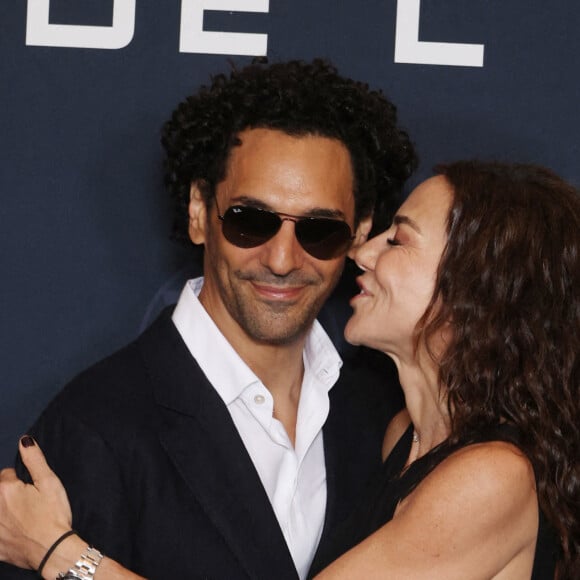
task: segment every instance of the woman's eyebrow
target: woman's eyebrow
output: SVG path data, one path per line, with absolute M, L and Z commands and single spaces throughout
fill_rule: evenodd
M 398 214 L 393 217 L 393 224 L 398 225 L 404 224 L 409 226 L 413 229 L 420 234 L 422 233 L 417 223 L 407 216 Z

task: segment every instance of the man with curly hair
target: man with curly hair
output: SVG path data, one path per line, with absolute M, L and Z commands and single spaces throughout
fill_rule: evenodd
M 398 408 L 388 389 L 389 380 L 397 387 L 391 366 L 363 351 L 350 352 L 343 362 L 316 317 L 342 275 L 346 253 L 369 236 L 373 218 L 383 226 L 402 186 L 417 163 L 408 135 L 398 127 L 395 108 L 381 93 L 341 75 L 326 61 L 267 64 L 259 61 L 229 75 L 220 75 L 179 105 L 164 128 L 162 141 L 166 151 L 166 183 L 175 203 L 174 236 L 204 247 L 203 277 L 188 281 L 174 310 L 166 312 L 134 343 L 80 375 L 58 395 L 31 430 L 67 489 L 73 509 L 73 525 L 81 536 L 127 567 L 149 578 L 305 578 L 319 544 L 323 544 L 353 505 L 370 473 L 379 463 L 384 426 Z

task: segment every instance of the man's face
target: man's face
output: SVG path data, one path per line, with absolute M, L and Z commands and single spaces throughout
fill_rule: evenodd
M 193 185 L 190 207 L 190 236 L 193 242 L 205 244 L 204 268 L 205 282 L 199 298 L 218 327 L 234 345 L 248 337 L 256 343 L 289 344 L 302 339 L 341 275 L 344 256 L 328 260 L 320 260 L 308 254 L 296 240 L 293 221 L 284 221 L 278 233 L 265 243 L 253 248 L 239 248 L 227 241 L 222 234 L 222 224 L 215 204 L 206 210 L 197 188 Z M 345 220 L 354 231 L 353 175 L 348 150 L 340 141 L 317 136 L 292 137 L 280 131 L 265 129 L 250 129 L 239 134 L 242 144 L 231 149 L 226 178 L 216 187 L 217 205 L 222 215 L 233 205 L 251 206 L 298 216 L 333 217 Z

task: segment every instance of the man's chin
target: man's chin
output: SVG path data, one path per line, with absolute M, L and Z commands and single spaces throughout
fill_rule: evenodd
M 282 346 L 288 346 L 304 339 L 311 327 L 326 297 L 303 294 L 295 300 L 266 300 L 262 298 L 258 299 L 254 296 L 245 296 L 242 300 L 239 294 L 235 303 L 230 302 L 233 307 L 230 311 L 232 318 L 237 321 L 247 335 L 259 343 Z
M 278 346 L 288 346 L 294 344 L 303 340 L 313 324 L 314 318 L 305 319 L 301 321 L 297 321 L 296 317 L 293 313 L 285 311 L 280 320 L 272 319 L 268 324 L 260 325 L 255 323 L 256 318 L 244 325 L 244 330 L 248 336 L 259 343 Z M 287 322 L 292 321 L 291 327 Z

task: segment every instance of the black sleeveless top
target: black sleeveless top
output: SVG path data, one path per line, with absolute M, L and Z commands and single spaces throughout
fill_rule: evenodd
M 320 549 L 311 568 L 311 576 L 315 575 L 345 552 L 356 545 L 392 519 L 396 508 L 400 501 L 412 492 L 416 487 L 437 465 L 454 452 L 467 445 L 489 441 L 505 441 L 520 447 L 516 429 L 506 425 L 499 425 L 485 433 L 472 438 L 466 443 L 451 445 L 445 442 L 436 447 L 404 469 L 412 445 L 413 426 L 410 425 L 385 461 L 380 471 L 371 483 L 365 498 L 349 519 L 345 521 L 332 541 Z M 538 537 L 531 580 L 553 580 L 559 552 L 559 544 L 555 533 L 540 509 Z

